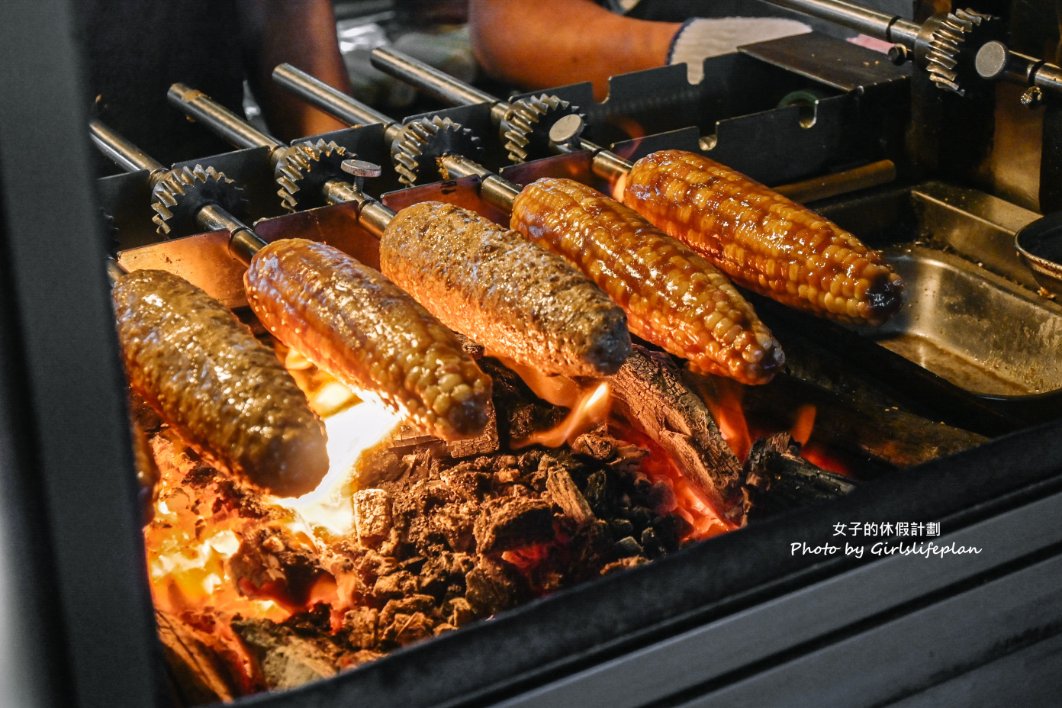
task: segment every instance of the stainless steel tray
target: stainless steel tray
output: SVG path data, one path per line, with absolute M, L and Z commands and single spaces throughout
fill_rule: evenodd
M 922 246 L 887 248 L 886 257 L 906 282 L 905 302 L 899 314 L 878 329 L 857 329 L 862 335 L 963 390 L 980 397 L 1002 399 L 1038 396 L 1062 391 L 1062 307 L 954 255 Z

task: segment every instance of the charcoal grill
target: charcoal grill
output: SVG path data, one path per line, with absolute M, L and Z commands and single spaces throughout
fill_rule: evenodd
M 835 501 L 766 521 L 634 570 L 558 593 L 471 627 L 400 651 L 351 672 L 292 691 L 242 699 L 240 704 L 286 706 L 463 704 L 712 705 L 790 704 L 811 698 L 824 705 L 1048 703 L 1062 686 L 1058 667 L 1062 650 L 1062 427 L 1059 401 L 1046 394 L 1010 400 L 978 395 L 871 347 L 859 336 L 829 326 L 810 331 L 865 359 L 910 407 L 995 438 L 977 449 L 886 475 Z M 168 702 L 143 569 L 121 381 L 102 262 L 106 249 L 92 190 L 114 219 L 123 251 L 154 242 L 143 172 L 91 181 L 76 57 L 63 40 L 71 24 L 66 2 L 16 3 L 0 31 L 8 66 L 34 66 L 33 74 L 7 71 L 0 79 L 0 165 L 3 171 L 2 400 L 5 577 L 10 578 L 1 628 L 17 655 L 5 666 L 16 701 L 36 704 L 164 705 Z M 920 69 L 896 68 L 864 53 L 872 69 L 819 61 L 812 57 L 857 50 L 814 36 L 765 44 L 707 61 L 705 82 L 691 87 L 678 67 L 615 78 L 608 103 L 596 104 L 583 84 L 554 91 L 586 110 L 591 139 L 607 144 L 634 120 L 647 134 L 612 147 L 631 158 L 664 146 L 703 150 L 767 183 L 781 184 L 888 158 L 899 168 L 897 183 L 831 199 L 816 206 L 878 247 L 931 236 L 970 263 L 1028 287 L 1032 281 L 1008 245 L 1017 229 L 1058 205 L 1057 109 L 1046 73 L 1040 174 L 1031 176 L 1000 164 L 985 135 L 1005 135 L 1020 91 L 1001 85 L 996 97 L 947 95 Z M 942 558 L 793 555 L 791 543 L 872 545 L 880 539 L 836 538 L 834 523 L 853 522 L 940 522 L 939 544 L 981 548 L 980 553 Z M 223 171 L 245 187 L 250 214 L 267 219 L 280 216 L 268 148 L 252 148 L 195 160 Z M 321 136 L 372 162 L 388 164 L 383 125 L 370 125 Z M 502 170 L 517 183 L 547 172 L 590 171 L 579 153 Z M 492 129 L 489 103 L 434 111 L 486 136 Z M 343 219 L 340 206 L 286 216 L 310 230 Z M 1022 51 L 1030 22 L 1015 8 L 1008 42 Z M 500 170 L 508 157 L 498 142 L 486 141 L 485 164 Z M 776 107 L 787 94 L 811 88 L 814 105 Z M 399 189 L 397 173 L 388 170 L 372 187 L 380 192 Z M 275 219 L 257 227 L 264 238 L 282 222 Z M 392 205 L 416 197 L 406 190 L 393 194 Z M 475 193 L 464 180 L 447 189 Z M 781 319 L 797 331 L 812 324 Z

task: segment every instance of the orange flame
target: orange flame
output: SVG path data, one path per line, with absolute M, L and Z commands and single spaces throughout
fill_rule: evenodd
M 611 392 L 608 383 L 602 381 L 591 391 L 580 398 L 575 405 L 559 424 L 545 431 L 537 431 L 525 440 L 514 444 L 517 449 L 531 445 L 538 444 L 550 447 L 559 447 L 573 440 L 583 433 L 608 419 L 611 408 Z
M 161 474 L 157 489 L 154 518 L 144 529 L 152 594 L 159 609 L 175 614 L 188 610 L 209 608 L 220 615 L 244 614 L 283 622 L 295 608 L 285 607 L 284 598 L 248 597 L 246 583 L 242 585 L 229 564 L 241 546 L 241 536 L 255 520 L 243 518 L 227 508 L 212 488 L 186 488 L 184 480 L 195 464 L 181 453 L 182 445 L 161 435 L 153 442 Z M 286 519 L 281 512 L 275 523 L 287 528 L 300 543 L 316 546 L 318 528 L 335 534 L 350 533 L 353 527 L 353 511 L 351 503 L 352 469 L 363 451 L 378 443 L 397 426 L 401 419 L 370 396 L 361 396 L 289 353 L 284 359 L 308 394 L 311 409 L 329 412 L 321 415 L 327 431 L 330 469 L 316 489 L 298 498 L 261 497 L 279 511 L 284 508 L 291 514 Z M 310 590 L 308 603 L 338 598 L 337 580 L 324 574 Z
M 581 434 L 608 420 L 611 409 L 611 390 L 607 382 L 601 382 L 592 388 L 583 387 L 573 379 L 563 376 L 551 376 L 529 366 L 495 355 L 511 370 L 518 374 L 536 396 L 556 406 L 570 408 L 569 412 L 559 424 L 547 430 L 534 432 L 528 439 L 512 443 L 515 450 L 536 444 L 550 447 L 559 447 L 572 441 Z
M 505 366 L 518 375 L 535 395 L 553 405 L 568 408 L 574 408 L 581 397 L 581 387 L 574 380 L 564 376 L 556 375 L 547 375 L 538 370 L 507 358 L 492 354 L 496 358 L 503 362 Z
M 741 460 L 745 460 L 751 451 L 752 439 L 742 403 L 744 390 L 742 385 L 733 380 L 719 377 L 709 379 L 697 379 L 697 384 L 703 399 L 716 422 L 722 435 L 737 457 Z

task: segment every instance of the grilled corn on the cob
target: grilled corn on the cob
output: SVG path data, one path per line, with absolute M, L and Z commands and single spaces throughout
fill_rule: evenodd
M 439 436 L 450 440 L 480 433 L 486 423 L 492 382 L 465 351 L 455 335 L 383 275 L 330 246 L 301 239 L 287 239 L 271 243 L 255 255 L 244 278 L 248 300 L 257 317 L 277 337 L 324 370 L 351 386 L 376 393 L 389 405 L 408 414 Z
M 123 358 L 130 385 L 196 448 L 278 495 L 297 495 L 313 490 L 328 470 L 324 428 L 292 378 L 269 348 L 262 344 L 228 309 L 188 281 L 164 271 L 138 270 L 120 277 L 112 291 Z
M 626 311 L 632 333 L 688 360 L 695 370 L 727 376 L 748 384 L 766 383 L 785 362 L 781 347 L 744 298 L 714 266 L 687 247 L 657 229 L 631 209 L 585 185 L 571 180 L 546 178 L 526 186 L 514 202 L 511 226 L 528 238 L 574 263 Z
M 631 345 L 624 312 L 564 259 L 542 249 L 473 212 L 449 204 L 426 202 L 405 208 L 390 222 L 380 243 L 381 270 L 449 326 L 485 346 L 488 350 L 550 374 L 597 376 L 615 373 L 629 354 Z
M 899 276 L 874 252 L 849 233 L 820 216 L 740 174 L 701 155 L 677 150 L 665 150 L 648 155 L 635 163 L 626 179 L 623 201 L 667 233 L 679 239 L 707 257 L 742 286 L 792 307 L 839 321 L 856 324 L 880 324 L 900 308 L 903 283 Z

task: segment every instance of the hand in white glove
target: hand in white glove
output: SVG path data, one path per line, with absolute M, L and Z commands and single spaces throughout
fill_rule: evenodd
M 690 83 L 699 83 L 703 77 L 703 62 L 705 58 L 733 52 L 740 46 L 810 32 L 811 28 L 798 21 L 779 18 L 756 18 L 729 17 L 725 18 L 694 18 L 686 21 L 675 35 L 668 53 L 668 64 L 686 63 Z

